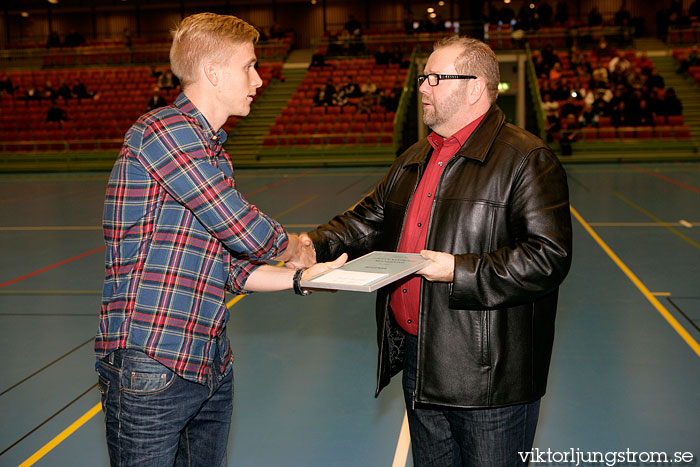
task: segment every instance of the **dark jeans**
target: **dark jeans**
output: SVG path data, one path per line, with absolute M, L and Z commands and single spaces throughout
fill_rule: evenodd
M 412 408 L 412 396 L 416 386 L 417 341 L 415 336 L 407 335 L 403 374 L 403 385 L 411 439 L 413 462 L 416 467 L 437 466 L 454 467 L 458 466 L 481 467 L 521 467 L 525 465 L 519 453 L 527 453 L 531 450 L 538 418 L 540 400 L 531 403 L 498 408 L 476 409 L 463 409 L 415 403 L 415 409 Z
M 216 375 L 204 384 L 187 381 L 142 352 L 127 350 L 117 350 L 98 363 L 99 384 L 106 421 L 106 435 L 111 465 L 122 467 L 190 466 L 217 467 L 226 465 L 226 450 L 233 406 L 233 372 L 220 379 L 220 375 Z

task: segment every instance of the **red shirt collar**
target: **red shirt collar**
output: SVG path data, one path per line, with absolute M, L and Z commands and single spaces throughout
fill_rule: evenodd
M 428 136 L 428 140 L 434 150 L 439 152 L 445 144 L 450 145 L 456 145 L 455 153 L 464 145 L 473 132 L 483 119 L 487 113 L 485 113 L 464 127 L 448 138 L 444 138 L 433 131 Z

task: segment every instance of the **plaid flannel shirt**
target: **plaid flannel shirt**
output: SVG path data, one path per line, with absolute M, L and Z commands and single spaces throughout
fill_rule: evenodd
M 244 294 L 243 286 L 250 273 L 267 259 L 277 256 L 287 247 L 288 237 L 282 226 L 249 204 L 235 188 L 230 158 L 222 147 L 227 134 L 222 130 L 215 134 L 205 118 L 184 94 L 180 94 L 174 105 L 154 110 L 142 116 L 127 132 L 124 144 L 110 176 L 106 193 L 103 222 L 106 251 L 106 275 L 95 350 L 99 359 L 120 348 L 139 349 L 186 379 L 202 383 L 210 374 L 217 349 L 222 362 L 221 375 L 229 372 L 232 363 L 230 347 L 224 331 L 229 316 L 225 303 L 225 289 Z

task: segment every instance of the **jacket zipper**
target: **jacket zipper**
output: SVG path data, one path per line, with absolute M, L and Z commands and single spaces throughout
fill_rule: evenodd
M 421 292 L 419 295 L 419 308 L 418 331 L 416 358 L 416 386 L 413 392 L 412 399 L 412 409 L 415 409 L 420 368 L 418 364 L 420 355 L 421 343 L 420 337 L 423 320 L 422 317 L 423 304 L 422 281 L 421 282 Z M 426 238 L 426 243 L 425 248 L 429 248 L 427 244 L 431 231 L 433 217 L 435 204 L 438 199 L 438 195 L 444 175 L 450 166 L 456 164 L 454 155 L 450 160 L 448 160 L 440 176 L 433 198 L 428 225 L 428 232 Z
M 405 224 L 407 212 L 410 205 L 415 195 L 415 193 L 422 177 L 424 170 L 422 174 L 421 172 L 414 185 L 411 196 L 405 208 L 399 238 L 394 248 L 397 249 L 401 242 L 403 231 Z M 389 310 L 387 308 L 383 325 L 382 334 L 381 345 L 383 347 L 385 338 L 386 334 L 387 323 Z M 381 360 L 383 353 L 383 348 L 381 348 L 379 353 L 380 359 L 379 365 L 381 369 L 384 362 Z M 413 401 L 413 408 L 415 408 L 415 390 L 412 397 Z M 380 383 L 378 378 L 376 391 L 378 392 Z M 419 327 L 420 325 L 420 319 L 419 321 Z M 431 153 L 432 156 L 432 150 Z

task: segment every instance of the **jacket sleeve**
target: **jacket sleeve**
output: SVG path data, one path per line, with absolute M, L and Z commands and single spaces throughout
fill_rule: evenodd
M 488 309 L 512 306 L 530 302 L 556 289 L 567 275 L 571 262 L 572 234 L 566 173 L 554 154 L 547 149 L 540 148 L 531 152 L 523 161 L 512 182 L 507 218 L 508 235 L 511 245 L 497 245 L 493 251 L 470 254 L 456 255 L 454 277 L 449 303 L 451 309 Z
M 314 244 L 317 261 L 322 262 L 333 260 L 343 253 L 347 253 L 351 259 L 375 250 L 380 243 L 383 229 L 384 215 L 384 202 L 386 198 L 386 191 L 395 172 L 396 164 L 378 184 L 373 191 L 344 213 L 335 217 L 325 224 L 308 233 Z

